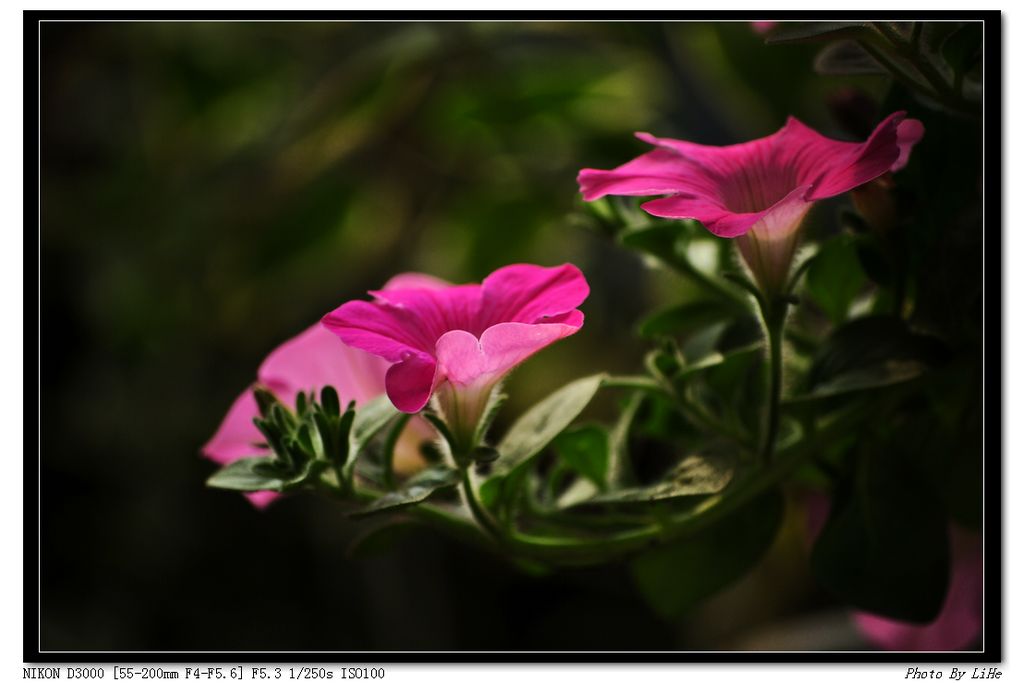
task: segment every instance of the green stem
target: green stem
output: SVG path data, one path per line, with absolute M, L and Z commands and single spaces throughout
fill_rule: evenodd
M 507 538 L 501 527 L 478 499 L 476 495 L 476 490 L 472 483 L 468 467 L 461 467 L 462 489 L 466 503 L 479 526 L 498 542 L 502 542 Z
M 383 476 L 385 487 L 389 489 L 395 489 L 394 468 L 394 451 L 401 434 L 411 417 L 409 413 L 402 413 L 391 428 L 389 432 L 383 448 Z
M 769 355 L 768 378 L 768 400 L 766 408 L 759 457 L 761 463 L 766 464 L 772 461 L 779 426 L 782 377 L 782 343 L 787 304 L 785 299 L 772 297 L 761 310 L 767 334 Z
M 701 271 L 688 260 L 684 259 L 676 259 L 676 268 L 694 282 L 719 298 L 745 309 L 749 305 L 743 296 L 733 289 L 722 285 L 719 281 L 707 275 Z
M 885 22 L 874 22 L 875 27 L 893 48 L 898 56 L 902 58 L 925 80 L 924 84 L 890 59 L 883 49 L 868 40 L 859 41 L 862 47 L 873 57 L 907 85 L 921 91 L 956 111 L 964 113 L 975 114 L 976 110 L 963 98 L 960 90 L 955 83 L 951 84 L 943 74 L 920 52 L 919 39 L 913 36 L 909 40 Z

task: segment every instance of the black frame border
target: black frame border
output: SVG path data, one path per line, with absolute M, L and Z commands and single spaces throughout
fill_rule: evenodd
M 23 12 L 24 182 L 24 310 L 35 315 L 24 319 L 24 367 L 35 371 L 25 373 L 24 404 L 23 554 L 24 570 L 23 658 L 25 663 L 207 663 L 211 664 L 300 663 L 605 663 L 784 663 L 995 664 L 1003 661 L 1003 453 L 1003 220 L 1002 13 L 997 10 L 971 11 L 688 11 L 277 11 L 49 11 L 27 10 Z M 509 21 L 745 21 L 767 16 L 780 20 L 811 20 L 854 21 L 871 19 L 974 20 L 984 21 L 984 307 L 985 454 L 984 549 L 984 650 L 972 652 L 916 653 L 910 652 L 575 651 L 57 651 L 40 649 L 39 514 L 39 423 L 40 240 L 39 24 L 43 21 Z

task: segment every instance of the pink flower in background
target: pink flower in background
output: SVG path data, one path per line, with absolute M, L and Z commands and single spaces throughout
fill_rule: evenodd
M 950 533 L 952 565 L 949 588 L 941 610 L 932 622 L 924 624 L 901 621 L 859 611 L 852 613 L 853 622 L 864 638 L 877 647 L 888 650 L 907 651 L 954 651 L 969 648 L 980 637 L 982 625 L 983 566 L 982 546 L 980 536 L 951 524 Z M 822 531 L 827 520 L 831 503 L 827 496 L 814 492 L 805 497 L 808 540 L 812 543 Z
M 911 150 L 925 133 L 921 122 L 906 118 L 905 112 L 897 112 L 884 119 L 864 143 L 844 142 L 824 137 L 791 116 L 783 128 L 768 137 L 729 146 L 709 146 L 637 133 L 637 137 L 655 146 L 654 150 L 612 170 L 581 169 L 577 179 L 585 201 L 592 201 L 607 195 L 669 195 L 641 205 L 648 214 L 663 218 L 700 220 L 713 235 L 738 239 L 740 251 L 764 290 L 776 290 L 786 278 L 796 246 L 799 226 L 813 203 L 848 191 L 906 164 Z
M 761 35 L 764 35 L 772 31 L 779 22 L 775 21 L 752 21 L 750 24 L 752 29 L 757 33 Z
M 546 346 L 579 330 L 583 323 L 583 314 L 577 308 L 589 294 L 589 287 L 581 272 L 570 264 L 550 268 L 523 264 L 502 267 L 479 283 L 432 289 L 410 287 L 370 292 L 373 301 L 350 301 L 324 317 L 323 325 L 348 345 L 379 356 L 390 364 L 385 383 L 388 396 L 399 410 L 411 413 L 421 410 L 436 391 L 450 427 L 464 435 L 474 429 L 494 386 L 517 365 Z
M 854 613 L 855 623 L 865 638 L 878 647 L 890 650 L 923 651 L 939 651 L 962 650 L 971 646 L 980 637 L 982 626 L 983 561 L 981 540 L 977 535 L 953 526 L 950 531 L 952 561 L 950 585 L 940 613 L 932 622 L 922 625 L 894 620 L 864 612 Z
M 384 393 L 384 379 L 388 364 L 377 357 L 347 346 L 317 323 L 275 349 L 259 367 L 256 381 L 271 390 L 286 406 L 294 406 L 299 391 L 316 392 L 329 385 L 336 389 L 343 406 L 352 400 L 361 404 Z M 262 436 L 252 420 L 260 415 L 251 386 L 235 400 L 214 436 L 201 449 L 205 456 L 221 464 L 227 464 L 243 457 L 270 455 Z M 419 442 L 431 436 L 430 427 L 421 421 L 411 421 L 402 435 L 396 448 L 394 464 L 397 471 L 408 472 L 421 463 L 418 451 Z M 447 284 L 432 277 L 416 274 L 403 274 L 392 279 L 385 287 L 439 287 Z M 280 494 L 268 491 L 246 494 L 257 507 L 265 506 Z

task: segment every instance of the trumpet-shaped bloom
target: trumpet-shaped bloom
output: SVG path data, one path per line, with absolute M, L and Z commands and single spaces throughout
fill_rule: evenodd
M 384 393 L 384 379 L 388 364 L 380 358 L 347 346 L 318 323 L 275 349 L 258 368 L 257 381 L 271 391 L 286 405 L 293 406 L 299 391 L 316 392 L 329 385 L 336 389 L 343 404 L 353 400 L 359 405 Z M 251 386 L 235 400 L 215 434 L 201 449 L 205 456 L 221 464 L 227 464 L 243 457 L 268 456 L 270 452 L 252 420 L 261 415 Z M 430 437 L 429 426 L 419 420 L 410 422 L 396 446 L 394 465 L 397 471 L 411 471 L 421 462 L 418 450 L 419 443 Z M 389 281 L 385 287 L 440 287 L 446 284 L 432 277 L 416 274 L 402 274 Z M 246 494 L 257 507 L 263 507 L 279 495 L 268 490 Z
M 978 536 L 951 526 L 952 574 L 947 594 L 940 613 L 932 622 L 923 625 L 899 621 L 859 611 L 854 616 L 856 625 L 866 639 L 882 649 L 913 651 L 943 651 L 968 649 L 981 635 L 982 623 L 983 563 L 981 540 Z
M 590 292 L 583 274 L 571 264 L 548 268 L 520 263 L 499 269 L 477 284 L 451 286 L 439 289 L 412 288 L 372 291 L 373 301 L 352 300 L 325 316 L 322 323 L 348 345 L 379 356 L 390 364 L 385 381 L 388 396 L 399 410 L 411 413 L 421 410 L 437 390 L 448 423 L 456 430 L 473 430 L 494 386 L 517 365 L 541 349 L 580 330 L 584 314 L 577 309 Z
M 900 651 L 946 651 L 963 650 L 971 646 L 979 637 L 982 629 L 983 559 L 981 539 L 978 535 L 950 524 L 950 545 L 952 561 L 949 587 L 942 607 L 935 619 L 925 625 L 892 619 L 861 611 L 852 612 L 852 619 L 857 629 L 867 641 L 882 649 Z M 828 518 L 831 502 L 824 494 L 812 493 L 805 496 L 808 543 L 812 543 L 822 531 Z
M 906 118 L 905 112 L 896 112 L 882 121 L 864 143 L 841 142 L 821 135 L 791 116 L 781 130 L 765 138 L 727 146 L 710 146 L 638 133 L 637 137 L 655 146 L 653 150 L 613 170 L 582 169 L 577 178 L 584 200 L 592 201 L 607 195 L 668 195 L 642 204 L 643 210 L 661 218 L 700 220 L 715 236 L 740 238 L 739 249 L 762 286 L 775 285 L 786 276 L 796 245 L 797 230 L 813 202 L 844 193 L 906 164 L 912 147 L 922 138 L 924 130 L 920 121 Z

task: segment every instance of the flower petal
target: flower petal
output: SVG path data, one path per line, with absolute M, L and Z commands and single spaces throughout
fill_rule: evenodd
M 251 389 L 247 389 L 233 403 L 214 435 L 201 449 L 203 455 L 219 464 L 227 464 L 241 458 L 269 454 L 267 448 L 261 445 L 264 441 L 264 437 L 253 423 L 253 418 L 259 416 L 258 405 Z
M 815 200 L 835 196 L 859 186 L 891 170 L 901 167 L 899 162 L 905 163 L 912 147 L 923 136 L 923 126 L 916 120 L 906 121 L 906 112 L 900 111 L 892 114 L 880 123 L 864 143 L 856 143 L 840 141 L 823 136 L 794 118 L 789 119 L 778 142 L 781 163 L 793 166 L 800 183 L 813 183 L 814 187 L 808 199 Z
M 267 386 L 286 404 L 293 405 L 298 391 L 315 391 L 331 384 L 337 391 L 343 404 L 353 399 L 361 403 L 385 392 L 383 380 L 387 365 L 385 361 L 360 350 L 347 346 L 332 332 L 317 324 L 276 348 L 261 365 L 258 372 L 259 382 Z
M 897 126 L 897 142 L 900 151 L 899 157 L 892 167 L 890 171 L 898 171 L 905 167 L 909 160 L 910 154 L 914 146 L 923 138 L 925 130 L 923 124 L 919 121 L 915 119 L 905 119 Z
M 517 264 L 504 267 L 493 272 L 482 282 L 482 303 L 480 313 L 479 333 L 500 322 L 547 323 L 550 316 L 559 316 L 575 309 L 589 296 L 589 287 L 581 271 L 571 263 L 555 267 L 544 267 L 527 264 Z
M 738 238 L 737 245 L 756 279 L 764 291 L 779 291 L 786 281 L 798 242 L 800 226 L 812 204 L 804 198 L 810 187 L 804 186 L 796 189 L 768 210 L 761 213 L 760 218 L 751 227 L 748 232 Z
M 417 317 L 407 309 L 394 306 L 387 306 L 360 300 L 354 300 L 346 303 L 325 316 L 321 322 L 324 327 L 337 336 L 347 345 L 381 357 L 391 362 L 399 362 L 409 351 L 432 352 L 434 338 L 430 337 Z
M 385 283 L 383 290 L 404 289 L 440 289 L 451 285 L 451 283 L 439 278 L 426 274 L 416 272 L 400 273 L 394 276 Z
M 435 379 L 436 371 L 436 363 L 429 354 L 410 352 L 404 358 L 390 367 L 386 373 L 385 382 L 388 397 L 398 410 L 408 413 L 416 413 L 426 405 L 437 383 Z
M 719 237 L 732 238 L 746 233 L 760 218 L 760 213 L 733 213 L 716 201 L 685 195 L 676 195 L 650 201 L 641 205 L 642 209 L 653 216 L 674 219 L 691 219 L 700 221 L 708 230 Z
M 656 149 L 612 170 L 582 169 L 576 178 L 585 201 L 592 201 L 607 195 L 641 196 L 674 193 L 686 188 L 688 184 L 688 175 L 679 168 L 679 154 L 668 150 Z
M 225 465 L 245 457 L 270 456 L 270 451 L 263 444 L 264 438 L 254 424 L 252 419 L 259 416 L 258 406 L 251 389 L 247 389 L 235 400 L 214 436 L 200 449 L 203 455 L 220 464 Z M 256 508 L 264 508 L 281 495 L 271 491 L 258 491 L 244 494 Z
M 966 649 L 974 643 L 981 632 L 982 620 L 983 563 L 980 538 L 954 527 L 951 534 L 953 562 L 951 582 L 942 610 L 936 619 L 929 624 L 921 625 L 893 620 L 866 613 L 858 613 L 854 615 L 856 625 L 866 638 L 879 647 L 891 650 L 924 651 L 945 651 Z
M 243 494 L 256 508 L 262 509 L 266 507 L 272 502 L 279 498 L 283 494 L 271 491 L 256 491 Z
M 481 306 L 481 286 L 476 284 L 446 286 L 441 289 L 395 289 L 375 290 L 370 292 L 377 302 L 404 312 L 419 330 L 424 340 L 429 340 L 429 344 L 419 350 L 430 352 L 436 339 L 445 332 L 452 329 L 465 329 L 477 333 L 482 332 L 484 328 L 479 325 L 478 316 Z
M 437 345 L 438 379 L 445 379 L 456 385 L 470 385 L 496 382 L 529 357 L 549 345 L 578 331 L 583 322 L 581 314 L 572 317 L 575 324 L 532 324 L 513 322 L 501 323 L 488 328 L 479 340 L 464 331 L 453 331 L 442 336 Z

